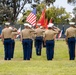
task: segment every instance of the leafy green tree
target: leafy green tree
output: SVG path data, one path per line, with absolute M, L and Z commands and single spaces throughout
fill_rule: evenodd
M 69 13 L 64 10 L 66 9 L 62 7 L 58 8 L 57 8 L 53 6 L 53 7 L 50 8 L 46 10 L 46 18 L 48 18 L 48 23 L 50 19 L 53 18 L 54 19 L 54 23 L 66 23 L 68 21 L 66 21 L 69 17 L 70 19 L 70 13 Z
M 43 0 L 42 3 L 44 2 L 45 4 L 49 6 L 51 3 L 53 5 L 56 0 Z
M 13 22 L 17 20 L 17 17 L 23 8 L 26 3 L 26 0 L 0 0 L 0 6 L 2 7 L 1 10 L 2 10 L 0 14 L 3 13 L 2 16 L 3 14 L 3 18 L 7 18 L 3 20 L 7 20 L 6 19 L 9 21 L 13 21 Z
M 32 0 L 0 0 L 0 6 L 1 8 L 0 8 L 0 19 L 2 19 L 2 23 L 3 21 L 7 21 L 7 20 L 11 22 L 12 21 L 13 22 L 17 21 L 17 18 L 19 14 L 23 10 L 24 7 L 27 3 L 31 3 L 32 4 Z M 40 0 L 37 0 L 37 2 Z M 6 19 L 8 19 L 6 20 Z M 2 16 L 1 15 L 2 15 Z
M 73 19 L 76 24 L 76 6 L 73 10 L 73 13 L 75 17 Z
M 76 5 L 76 0 L 67 0 L 68 3 L 72 5 Z
M 45 0 L 46 2 L 46 4 L 52 3 L 52 4 L 57 0 Z

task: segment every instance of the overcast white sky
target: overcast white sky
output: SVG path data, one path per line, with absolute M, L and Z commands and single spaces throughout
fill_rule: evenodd
M 56 2 L 54 4 L 55 6 L 60 7 L 61 6 L 65 8 L 67 12 L 72 12 L 74 7 L 74 6 L 71 5 L 67 3 L 67 0 L 56 0 Z

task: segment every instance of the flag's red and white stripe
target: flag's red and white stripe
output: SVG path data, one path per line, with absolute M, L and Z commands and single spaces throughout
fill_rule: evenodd
M 61 38 L 62 34 L 62 29 L 58 35 L 58 39 Z
M 16 37 L 17 39 L 20 35 L 21 29 L 21 26 L 17 31 L 18 35 Z
M 32 25 L 35 26 L 36 24 L 36 15 L 35 15 L 32 13 L 30 13 L 26 20 L 28 22 Z

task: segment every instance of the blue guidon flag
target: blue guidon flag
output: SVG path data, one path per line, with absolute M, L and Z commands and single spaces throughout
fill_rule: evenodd
M 36 25 L 36 8 L 33 9 L 33 10 L 28 16 L 26 20 L 27 22 L 34 26 Z

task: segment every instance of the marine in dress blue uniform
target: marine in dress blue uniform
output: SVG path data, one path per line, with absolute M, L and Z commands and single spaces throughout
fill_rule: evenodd
M 23 47 L 23 60 L 30 60 L 30 56 L 31 48 L 31 42 L 30 37 L 31 39 L 31 34 L 32 30 L 28 27 L 30 27 L 28 23 L 26 23 L 24 25 L 25 27 L 26 28 L 21 31 L 21 39 Z
M 70 27 L 66 29 L 65 36 L 66 34 L 66 39 L 65 39 L 69 49 L 69 60 L 75 60 L 75 40 L 76 30 L 76 26 L 74 25 L 75 23 L 74 22 L 70 22 Z
M 56 26 L 54 30 L 53 26 L 54 24 L 53 23 L 49 23 L 48 28 L 45 32 L 44 35 L 44 40 L 46 44 L 46 52 L 47 60 L 52 60 L 54 55 L 54 44 L 55 46 L 54 36 L 61 30 L 58 28 Z
M 5 27 L 2 31 L 2 35 L 1 33 L 2 37 L 2 39 L 4 46 L 4 51 L 5 57 L 4 55 L 4 60 L 11 60 L 11 33 L 14 31 L 16 31 L 16 29 L 11 30 L 10 28 L 9 30 L 9 27 L 10 23 L 8 22 L 5 23 Z
M 35 44 L 36 42 L 36 55 L 40 56 L 41 54 L 42 45 L 43 41 L 43 34 L 44 30 L 40 28 L 40 24 L 36 24 L 39 26 L 37 27 L 39 28 L 35 29 L 36 35 L 35 42 L 36 40 Z

